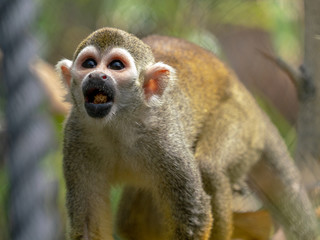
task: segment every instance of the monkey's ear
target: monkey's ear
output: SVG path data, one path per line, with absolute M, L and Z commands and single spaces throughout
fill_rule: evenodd
M 143 87 L 146 99 L 149 100 L 152 96 L 161 97 L 168 85 L 170 79 L 173 79 L 175 72 L 175 70 L 170 66 L 161 62 L 157 62 L 147 68 L 145 75 Z
M 71 74 L 71 70 L 70 70 L 72 63 L 73 62 L 67 59 L 62 59 L 64 60 L 59 61 L 56 66 L 57 72 L 59 73 L 60 77 L 63 82 L 67 87 L 68 88 L 70 88 L 71 82 L 71 78 L 72 78 Z

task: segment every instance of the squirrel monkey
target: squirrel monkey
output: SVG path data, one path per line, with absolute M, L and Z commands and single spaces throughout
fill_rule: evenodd
M 289 239 L 315 239 L 318 233 L 316 220 L 310 202 L 300 182 L 299 174 L 277 131 L 242 84 L 236 78 L 213 54 L 189 42 L 175 38 L 152 36 L 141 40 L 130 34 L 117 29 L 103 28 L 89 35 L 77 48 L 72 61 L 65 59 L 56 64 L 58 71 L 69 91 L 68 96 L 73 105 L 64 128 L 64 172 L 67 190 L 67 206 L 70 225 L 70 240 L 103 240 L 112 239 L 113 222 L 119 234 L 126 239 L 223 240 L 230 240 L 232 232 L 232 184 L 251 176 L 260 190 L 260 195 L 270 210 L 283 226 Z M 116 221 L 111 220 L 109 193 L 111 186 L 118 184 L 125 186 Z M 259 180 L 260 171 L 268 168 L 276 185 L 270 186 L 269 179 Z

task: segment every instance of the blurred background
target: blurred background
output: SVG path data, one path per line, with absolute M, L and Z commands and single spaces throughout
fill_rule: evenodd
M 83 0 L 14 0 L 10 1 L 0 0 L 0 51 L 1 74 L 0 91 L 0 240 L 19 239 L 64 239 L 66 220 L 64 201 L 64 186 L 62 174 L 62 155 L 61 151 L 63 122 L 69 107 L 63 100 L 64 91 L 54 71 L 54 65 L 62 58 L 72 58 L 76 47 L 86 36 L 96 29 L 107 26 L 120 28 L 141 37 L 152 34 L 159 34 L 180 37 L 191 41 L 215 53 L 230 66 L 253 94 L 278 127 L 290 150 L 294 151 L 295 141 L 295 125 L 298 103 L 295 89 L 286 75 L 275 65 L 264 57 L 261 52 L 267 53 L 272 56 L 280 56 L 295 67 L 299 66 L 301 62 L 303 2 L 299 0 L 166 0 L 159 1 L 151 0 L 97 0 L 93 1 Z M 40 203 L 44 205 L 45 218 L 39 215 L 39 222 L 46 226 L 52 226 L 45 238 L 19 238 L 19 235 L 34 236 L 9 232 L 13 225 L 22 232 L 27 223 L 31 223 L 32 213 L 23 212 L 29 202 L 36 209 L 38 205 L 37 195 Z M 30 111 L 25 119 L 14 113 L 19 107 L 25 109 L 25 105 L 30 99 L 37 104 L 35 112 L 41 112 L 38 119 L 45 120 L 43 130 L 39 129 L 27 138 L 24 133 L 25 123 L 36 123 L 30 117 Z M 35 76 L 34 86 L 29 88 L 29 94 L 19 95 L 18 102 L 10 103 L 10 99 L 25 75 L 22 71 L 27 71 L 29 76 Z M 40 174 L 29 185 L 25 185 L 34 175 L 31 168 L 36 166 Z M 11 85 L 5 82 L 12 74 L 19 79 Z M 112 197 L 115 205 L 121 191 L 115 190 Z M 33 148 L 38 146 L 41 154 L 32 155 Z M 11 213 L 12 208 L 18 209 L 24 204 L 21 210 Z M 23 68 L 23 64 L 29 64 L 30 71 Z M 26 52 L 22 57 L 15 57 L 20 52 Z M 20 148 L 13 147 L 14 143 L 22 144 Z M 30 152 L 30 160 L 23 160 Z M 20 195 L 21 187 L 27 193 Z M 49 219 L 47 225 L 40 219 Z M 11 157 L 22 160 L 8 161 Z M 6 59 L 7 55 L 14 56 L 11 60 Z M 27 38 L 31 45 L 24 43 Z M 39 181 L 44 182 L 38 186 Z M 16 29 L 20 30 L 11 34 Z

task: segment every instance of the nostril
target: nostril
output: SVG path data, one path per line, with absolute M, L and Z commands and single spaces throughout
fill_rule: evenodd
M 108 76 L 104 73 L 100 72 L 96 73 L 98 72 L 92 72 L 94 73 L 89 73 L 88 77 L 89 79 L 93 79 L 97 78 L 98 79 L 102 79 L 104 80 L 108 78 Z

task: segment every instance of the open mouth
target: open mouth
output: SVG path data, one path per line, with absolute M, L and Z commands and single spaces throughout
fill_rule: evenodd
M 102 118 L 107 115 L 110 111 L 114 101 L 114 96 L 115 90 L 112 84 L 108 81 L 103 81 L 99 79 L 93 78 L 95 79 L 91 79 L 86 83 L 84 84 L 82 88 L 85 102 L 85 108 L 89 116 L 90 116 L 94 118 Z
M 96 104 L 103 104 L 108 102 L 108 98 L 107 94 L 103 91 L 100 90 L 96 88 L 91 88 L 93 89 L 89 89 L 85 94 L 85 102 Z

